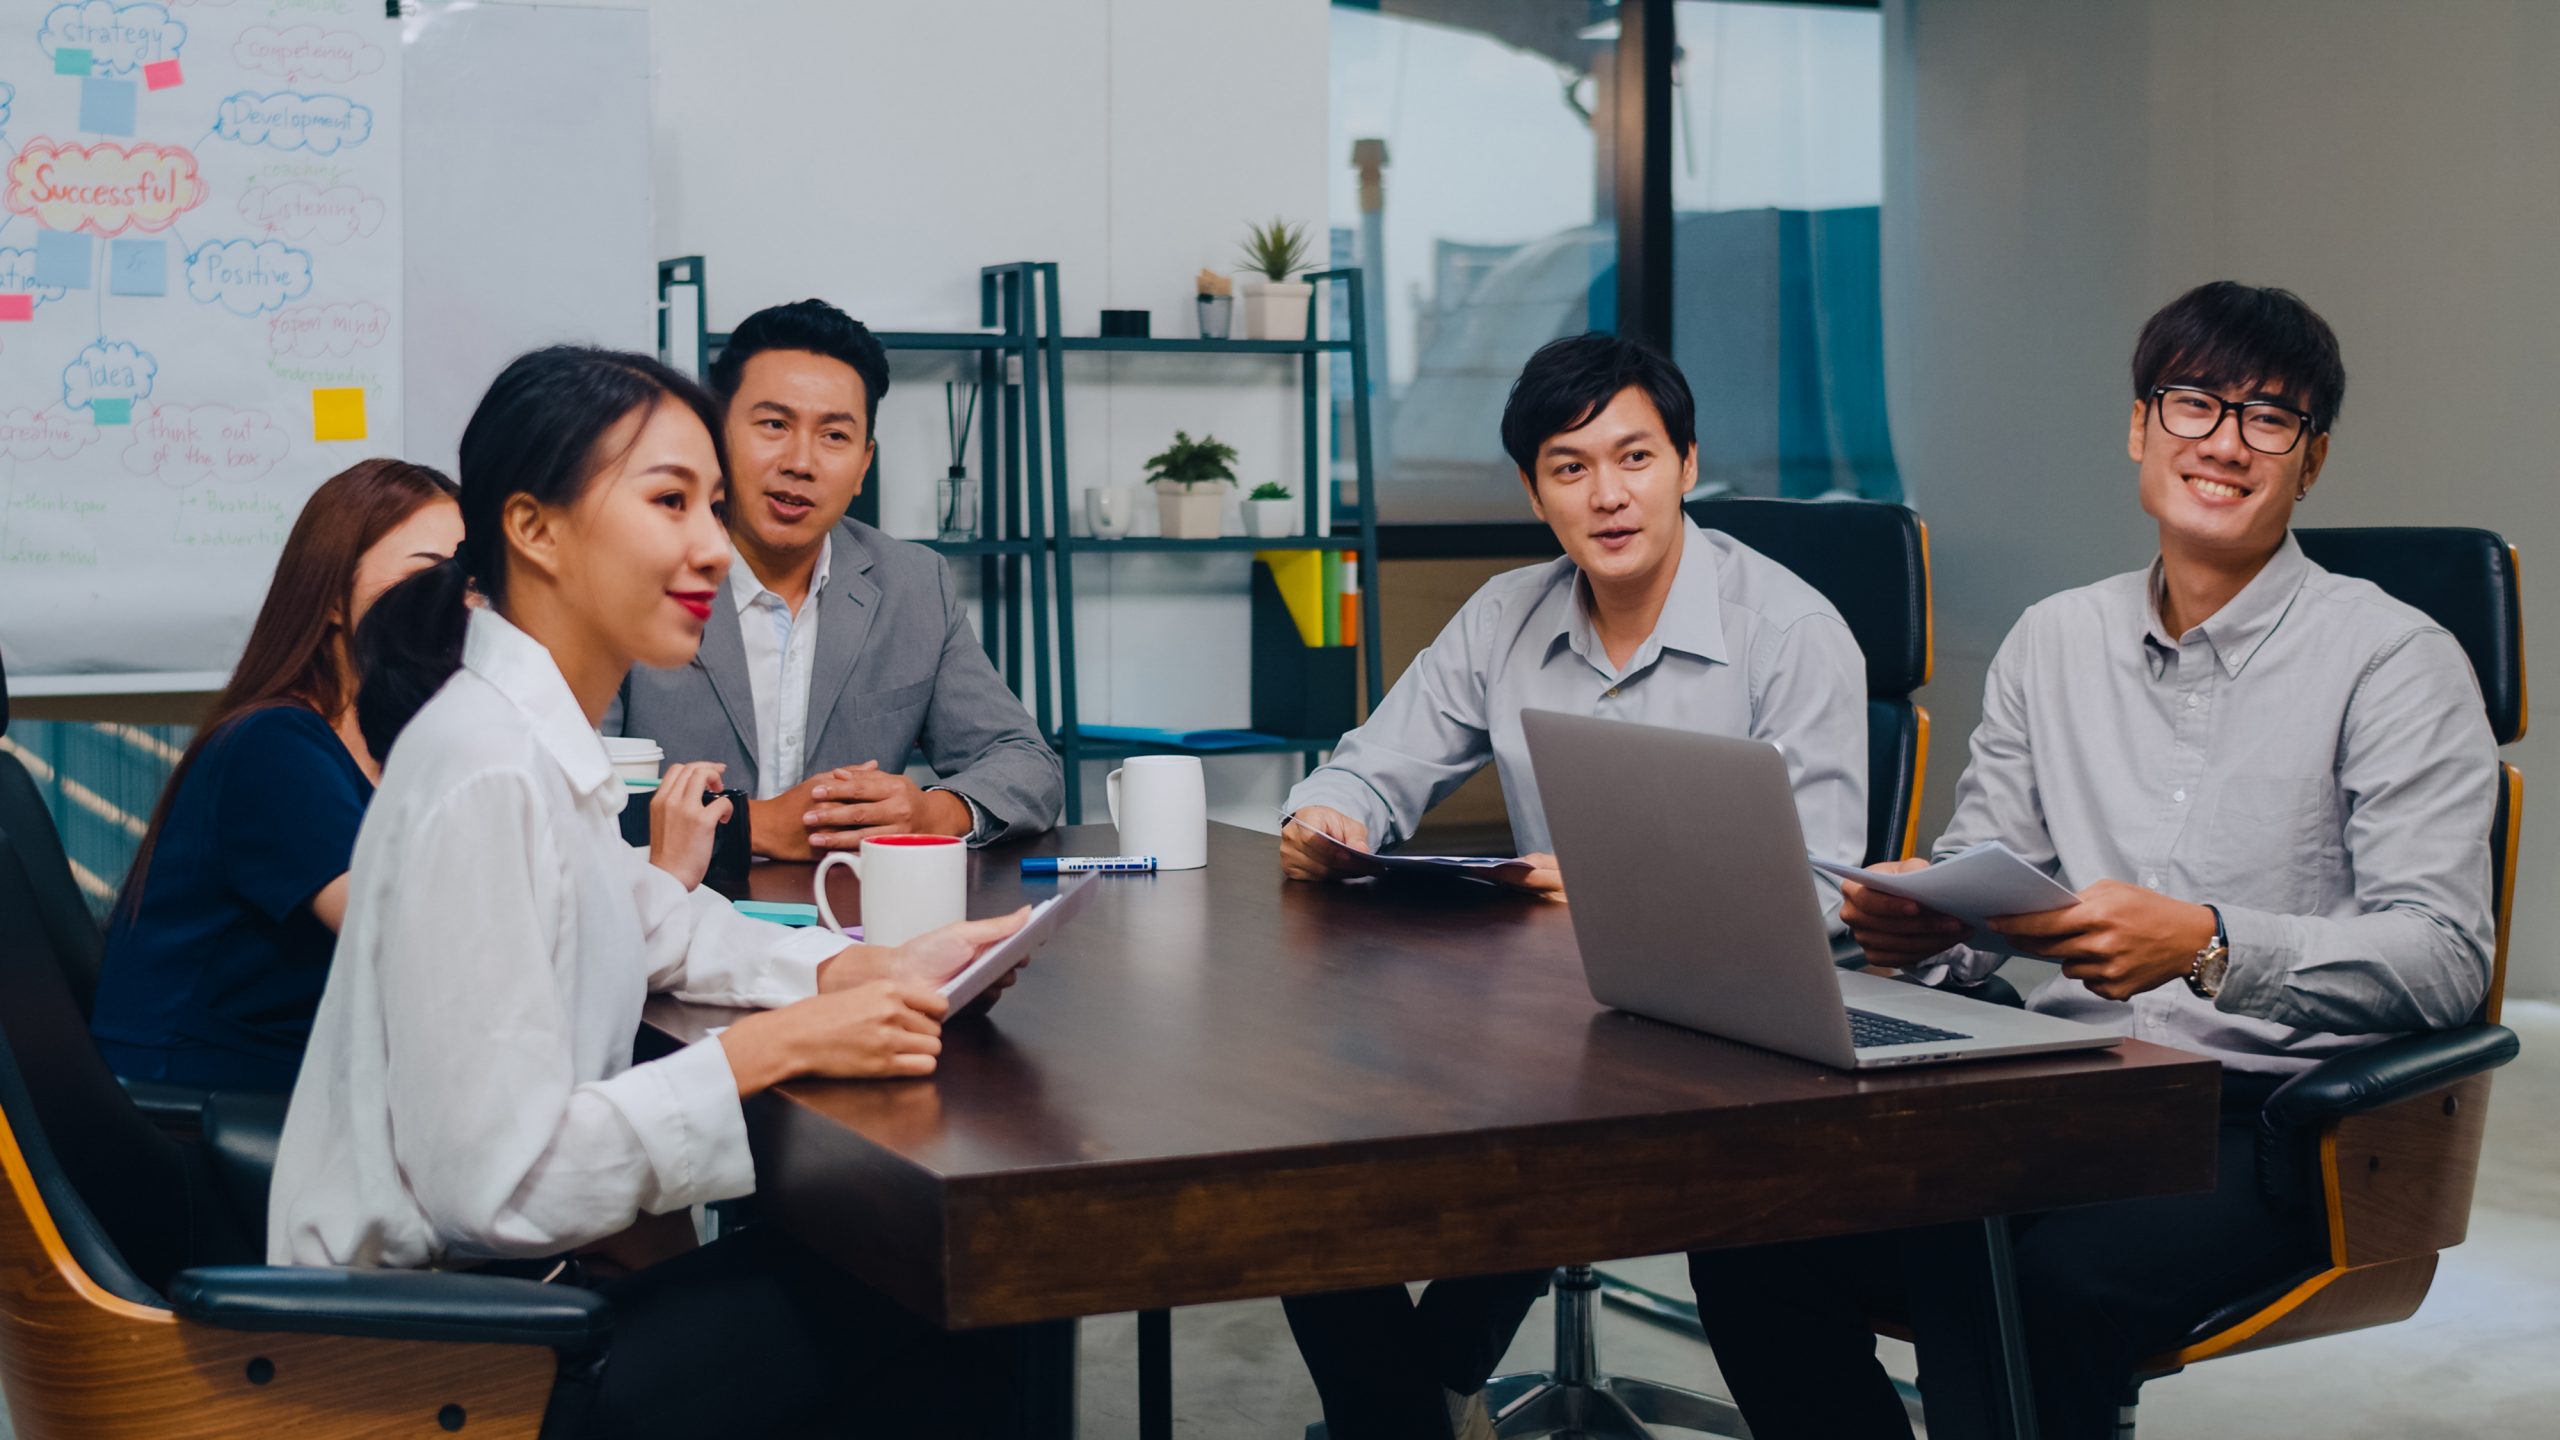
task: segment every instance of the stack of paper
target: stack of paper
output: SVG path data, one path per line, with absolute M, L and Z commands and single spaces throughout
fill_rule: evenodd
M 1987 841 L 1924 868 L 1908 872 L 1887 873 L 1810 857 L 1815 869 L 1920 904 L 1976 927 L 1966 942 L 1978 948 L 2013 955 L 2026 955 L 1983 925 L 1992 917 L 2039 913 L 2077 904 L 2078 896 L 1998 841 Z

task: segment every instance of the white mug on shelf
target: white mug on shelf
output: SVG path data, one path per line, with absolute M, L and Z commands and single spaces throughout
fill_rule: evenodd
M 865 838 L 858 852 L 834 851 L 819 862 L 814 881 L 815 903 L 828 930 L 842 932 L 827 896 L 828 871 L 839 863 L 853 870 L 862 884 L 863 941 L 868 944 L 892 946 L 965 918 L 968 869 L 967 845 L 958 837 L 931 835 L 896 835 Z
M 1130 855 L 1153 855 L 1162 871 L 1202 868 L 1207 864 L 1205 783 L 1201 763 L 1196 756 L 1151 755 L 1131 757 L 1106 777 L 1106 796 L 1111 817 L 1119 832 L 1119 853 Z
M 1140 494 L 1137 486 L 1096 486 L 1086 490 L 1086 516 L 1091 534 L 1098 539 L 1121 539 L 1131 534 L 1136 523 Z

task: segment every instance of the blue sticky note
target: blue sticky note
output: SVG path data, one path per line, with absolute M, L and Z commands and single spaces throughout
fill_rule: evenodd
M 111 135 L 131 135 L 135 131 L 138 87 L 133 81 L 88 77 L 82 83 L 80 126 L 83 131 Z
M 100 426 L 128 426 L 131 422 L 132 399 L 120 397 L 96 397 L 91 402 L 92 419 L 94 424 Z
M 65 289 L 88 289 L 91 284 L 91 237 L 79 233 L 44 230 L 37 234 L 34 282 L 38 286 Z
M 110 245 L 110 294 L 139 296 L 161 296 L 167 293 L 168 258 L 166 240 L 156 238 L 114 239 Z
M 84 48 L 59 48 L 54 55 L 54 74 L 65 76 L 88 76 L 93 68 L 93 56 L 91 50 Z

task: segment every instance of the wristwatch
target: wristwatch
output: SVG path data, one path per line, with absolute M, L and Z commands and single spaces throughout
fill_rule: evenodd
M 2214 916 L 2215 928 L 2211 941 L 2195 953 L 2186 982 L 2194 994 L 2210 1001 L 2217 997 L 2227 971 L 2229 960 L 2227 933 L 2218 907 L 2207 906 Z

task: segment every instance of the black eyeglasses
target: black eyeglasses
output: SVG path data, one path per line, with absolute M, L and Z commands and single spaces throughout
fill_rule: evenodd
M 2250 449 L 2275 456 L 2290 453 L 2313 427 L 2310 414 L 2272 401 L 2230 402 L 2209 391 L 2186 386 L 2158 386 L 2150 394 L 2164 429 L 2173 436 L 2190 440 L 2206 438 L 2215 433 L 2227 413 L 2238 411 L 2240 437 Z

